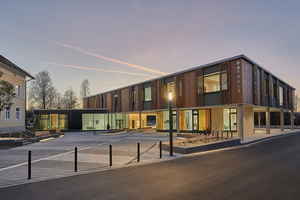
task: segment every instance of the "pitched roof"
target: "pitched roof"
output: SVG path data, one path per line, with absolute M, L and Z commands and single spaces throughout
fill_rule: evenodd
M 32 75 L 27 72 L 10 61 L 1 55 L 0 56 L 0 62 L 8 66 L 21 73 L 33 79 L 35 79 Z

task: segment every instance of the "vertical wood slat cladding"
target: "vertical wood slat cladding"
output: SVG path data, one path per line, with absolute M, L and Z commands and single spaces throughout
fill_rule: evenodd
M 103 100 L 103 108 L 107 108 L 106 103 L 106 95 L 104 94 L 102 94 Z
M 259 74 L 258 68 L 255 64 L 253 67 L 253 82 L 254 80 L 253 87 L 254 87 L 253 92 L 253 101 L 254 105 L 259 105 L 259 76 L 258 72 Z
M 228 62 L 224 62 L 226 63 L 221 63 L 220 66 L 220 87 L 221 85 L 220 90 L 220 103 L 223 104 L 230 104 L 231 100 L 230 102 L 230 63 Z M 227 88 L 226 90 L 222 90 L 222 72 L 225 71 L 226 71 L 227 77 Z
M 174 84 L 176 84 L 176 88 L 177 87 L 175 99 L 177 99 L 176 102 L 177 103 L 173 105 L 178 108 L 182 108 L 183 106 L 183 76 L 182 74 L 178 74 L 175 76 L 175 80 L 176 80 Z M 180 81 L 182 84 L 182 95 L 180 95 Z
M 130 111 L 130 89 L 132 90 L 132 88 L 125 88 L 126 89 L 122 89 L 120 93 L 121 93 L 120 99 L 120 103 L 121 107 L 120 111 L 117 112 L 125 112 Z M 119 97 L 118 98 L 119 100 Z
M 96 108 L 100 108 L 100 104 L 101 106 L 100 101 L 100 95 L 97 95 L 96 98 Z
M 230 92 L 230 98 L 231 104 L 242 103 L 243 103 L 243 72 L 242 59 L 236 59 L 238 60 L 234 60 L 230 61 L 230 75 L 231 79 Z M 240 63 L 238 66 L 238 62 Z
M 156 81 L 152 81 L 151 84 L 151 110 L 155 110 L 157 109 L 156 106 L 156 101 L 157 103 L 156 98 Z
M 295 111 L 296 107 L 295 96 L 295 90 L 294 89 L 290 89 L 292 90 L 291 95 L 291 103 L 292 101 L 291 106 L 291 110 Z
M 277 79 L 277 108 L 281 107 L 280 106 L 280 102 L 279 93 L 279 79 Z
M 87 108 L 87 99 L 83 99 L 83 108 Z
M 121 112 L 122 106 L 121 104 L 122 100 L 121 90 L 117 90 L 117 112 Z
M 142 109 L 142 85 L 139 85 L 135 86 L 135 92 L 136 96 L 135 99 L 136 97 L 135 101 L 136 99 L 135 106 L 135 110 L 137 111 L 141 111 Z
M 105 103 L 107 110 L 108 108 L 108 113 L 112 113 L 112 92 L 108 92 L 110 93 L 106 93 L 105 95 L 105 99 L 106 105 Z
M 289 108 L 291 111 L 292 107 L 293 98 L 292 93 L 293 90 L 290 86 L 289 88 Z
M 264 75 L 264 71 L 265 70 L 261 69 L 261 78 L 260 76 L 261 80 L 260 78 L 261 82 L 261 85 L 260 83 L 261 89 L 261 105 L 264 106 L 265 106 L 266 102 L 265 104 L 265 88 Z
M 203 73 L 203 69 L 201 68 L 196 70 L 195 71 L 195 77 L 196 75 L 195 79 L 196 99 L 196 106 L 203 106 Z M 199 84 L 202 86 L 202 88 L 199 88 L 200 89 L 198 93 L 198 90 L 198 77 L 202 77 L 202 79 L 199 80 L 200 81 L 202 81 L 202 83 Z
M 142 84 L 140 84 L 139 86 L 138 84 L 139 94 L 138 99 L 139 101 L 138 106 L 139 104 L 139 109 L 137 110 L 141 111 L 142 109 Z
M 92 105 L 93 102 L 92 98 L 94 97 L 89 97 L 89 103 L 88 108 L 93 108 L 93 105 L 92 107 L 93 104 Z
M 157 89 L 156 91 L 157 109 L 163 109 L 164 107 L 164 79 L 160 79 L 156 81 L 156 89 Z
M 243 103 L 253 104 L 253 67 L 252 63 L 251 63 L 244 59 L 242 59 L 242 66 L 243 68 L 242 73 L 243 79 L 242 77 L 243 97 Z
M 273 107 L 273 79 L 272 75 L 269 75 L 269 103 L 270 107 Z
M 282 90 L 284 90 L 283 94 L 284 100 L 284 109 L 287 109 L 288 108 L 287 97 L 287 86 L 288 85 L 284 84 L 284 89 Z
M 129 89 L 129 111 L 133 111 L 133 90 L 131 86 Z
M 111 103 L 112 101 L 111 106 L 111 112 L 114 113 L 115 111 L 115 92 L 110 92 L 111 94 Z
M 193 71 L 189 72 L 183 73 L 183 107 L 195 107 L 196 105 L 196 92 L 195 81 L 196 83 L 195 76 L 195 71 Z

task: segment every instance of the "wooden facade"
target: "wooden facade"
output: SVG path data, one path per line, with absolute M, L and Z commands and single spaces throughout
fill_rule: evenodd
M 290 109 L 294 107 L 294 89 L 290 86 L 250 60 L 240 56 L 230 60 L 223 61 L 217 64 L 208 65 L 179 73 L 140 84 L 89 97 L 83 99 L 83 108 L 107 108 L 109 113 L 120 112 L 142 111 L 144 106 L 143 97 L 143 85 L 148 84 L 151 89 L 151 101 L 147 105 L 149 110 L 151 103 L 151 110 L 159 110 L 167 108 L 165 103 L 168 96 L 165 90 L 166 84 L 174 80 L 174 108 L 192 108 L 206 106 L 204 99 L 211 95 L 204 92 L 204 83 L 205 77 L 208 72 L 210 67 L 214 70 L 219 66 L 219 82 L 220 86 L 219 91 L 214 93 L 219 93 L 219 96 L 212 96 L 215 98 L 220 98 L 219 103 L 213 105 L 245 104 L 281 108 L 280 101 L 280 84 L 283 89 L 283 109 Z M 267 80 L 269 84 L 268 88 L 265 88 L 265 81 Z M 265 95 L 265 89 L 268 89 L 269 96 Z M 273 99 L 273 93 L 277 95 Z

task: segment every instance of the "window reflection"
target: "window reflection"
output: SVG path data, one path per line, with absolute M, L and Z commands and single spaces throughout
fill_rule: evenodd
M 220 91 L 220 76 L 219 78 L 220 73 L 218 72 L 213 73 L 204 75 L 204 93 L 215 92 Z

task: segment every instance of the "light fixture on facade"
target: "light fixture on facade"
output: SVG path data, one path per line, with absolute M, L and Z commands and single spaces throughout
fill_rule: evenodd
M 169 92 L 169 100 L 172 100 L 172 92 Z

